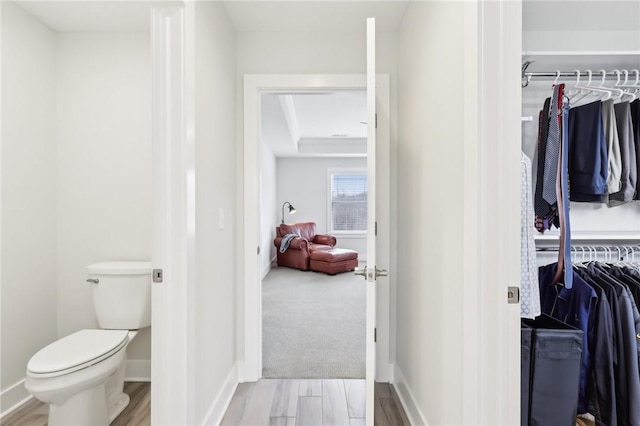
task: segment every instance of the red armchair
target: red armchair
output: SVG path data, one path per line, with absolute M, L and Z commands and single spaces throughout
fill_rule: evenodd
M 280 266 L 285 266 L 302 270 L 310 270 L 310 253 L 317 250 L 328 250 L 332 248 L 336 245 L 336 237 L 329 235 L 316 234 L 316 224 L 313 222 L 289 224 L 282 224 L 276 228 L 276 238 L 274 239 L 277 255 L 277 264 Z M 283 237 L 288 234 L 294 234 L 298 236 L 291 240 L 288 249 L 283 253 L 280 252 L 281 244 Z

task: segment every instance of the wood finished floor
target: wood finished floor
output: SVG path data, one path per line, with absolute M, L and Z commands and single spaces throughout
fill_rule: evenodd
M 126 382 L 124 390 L 130 397 L 130 402 L 126 409 L 111 423 L 111 426 L 123 426 L 127 425 L 136 426 L 146 426 L 150 425 L 150 383 L 132 382 Z M 48 422 L 48 406 L 40 401 L 34 399 L 28 403 L 23 407 L 10 415 L 0 423 L 3 426 L 46 426 Z
M 239 384 L 221 424 L 223 426 L 348 426 L 365 425 L 365 380 L 339 379 L 306 380 L 300 379 L 263 379 L 257 382 Z M 375 426 L 409 426 L 410 424 L 392 387 L 386 383 L 375 383 Z
M 239 384 L 222 422 L 223 426 L 269 426 L 274 425 L 291 426 L 295 425 L 316 426 L 355 426 L 365 425 L 365 380 L 308 380 L 286 379 L 264 379 L 257 382 Z M 130 405 L 113 421 L 112 426 L 150 426 L 150 383 L 129 382 L 125 384 L 124 390 L 131 398 Z M 385 383 L 375 383 L 375 426 L 411 426 L 392 387 Z M 47 426 L 48 407 L 40 401 L 33 400 L 1 421 L 1 426 Z

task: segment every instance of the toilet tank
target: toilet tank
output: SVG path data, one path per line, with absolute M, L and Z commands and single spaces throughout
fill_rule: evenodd
M 88 277 L 87 282 L 91 286 L 95 311 L 100 329 L 114 329 L 133 330 L 151 326 L 151 262 L 118 261 L 97 263 L 87 266 Z

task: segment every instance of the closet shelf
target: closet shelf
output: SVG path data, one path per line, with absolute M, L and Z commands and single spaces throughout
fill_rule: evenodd
M 594 231 L 592 232 L 573 232 L 571 236 L 572 244 L 579 245 L 640 245 L 640 231 L 623 232 L 603 231 Z M 553 247 L 558 245 L 559 237 L 559 232 L 554 232 L 548 231 L 544 234 L 535 236 L 536 246 L 541 247 Z
M 522 53 L 522 60 L 533 60 L 534 62 L 528 67 L 527 71 L 532 72 L 545 72 L 557 70 L 566 71 L 578 69 L 583 70 L 590 69 L 594 71 L 602 69 L 609 71 L 615 69 L 636 69 L 640 68 L 640 51 L 526 51 Z

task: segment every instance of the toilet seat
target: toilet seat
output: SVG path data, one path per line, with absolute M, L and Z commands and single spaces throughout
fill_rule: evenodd
M 128 330 L 87 329 L 76 332 L 48 345 L 33 356 L 26 367 L 28 375 L 41 378 L 61 376 L 93 365 L 111 356 L 128 344 Z

